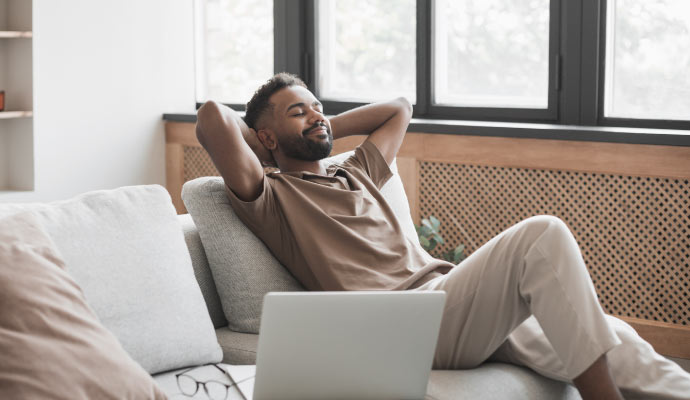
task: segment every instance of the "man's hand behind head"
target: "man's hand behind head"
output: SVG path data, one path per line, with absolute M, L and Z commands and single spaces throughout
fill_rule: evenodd
M 210 156 L 229 189 L 244 201 L 254 201 L 261 193 L 264 174 L 262 162 L 270 163 L 271 159 L 268 151 L 259 141 L 257 136 L 234 110 L 226 106 L 213 101 L 207 101 L 197 112 L 196 134 L 199 141 Z

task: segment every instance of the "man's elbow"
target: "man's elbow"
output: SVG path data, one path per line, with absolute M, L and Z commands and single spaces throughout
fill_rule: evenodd
M 216 102 L 211 100 L 205 102 L 197 111 L 197 121 L 201 121 L 202 123 L 211 118 L 215 115 L 219 115 L 220 109 L 219 104 Z
M 209 125 L 212 124 L 214 118 L 219 115 L 220 111 L 219 105 L 214 101 L 206 101 L 197 111 L 196 134 L 197 138 L 202 145 L 204 144 L 205 135 L 207 134 Z
M 413 109 L 412 105 L 409 100 L 405 97 L 400 97 L 395 100 L 399 105 L 401 109 L 401 111 L 410 116 L 412 115 Z

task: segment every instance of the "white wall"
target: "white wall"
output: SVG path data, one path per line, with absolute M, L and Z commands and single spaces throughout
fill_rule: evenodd
M 35 191 L 0 193 L 0 202 L 15 201 L 49 201 L 67 198 L 86 191 L 141 184 L 165 184 L 165 175 L 163 113 L 194 113 L 193 1 L 189 0 L 34 0 L 34 135 Z

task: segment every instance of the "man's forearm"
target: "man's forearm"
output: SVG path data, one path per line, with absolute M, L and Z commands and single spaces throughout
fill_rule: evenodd
M 212 135 L 224 134 L 233 130 L 238 130 L 246 141 L 251 133 L 249 128 L 239 115 L 235 111 L 228 107 L 221 104 L 210 101 L 204 104 L 197 112 L 197 133 L 201 142 L 203 136 Z
M 197 137 L 201 144 L 208 150 L 207 145 L 211 145 L 211 141 L 214 136 L 231 135 L 237 131 L 249 146 L 264 166 L 269 165 L 274 165 L 275 163 L 271 154 L 261 143 L 256 134 L 245 122 L 238 113 L 226 106 L 212 101 L 208 101 L 197 111 Z
M 391 101 L 375 103 L 359 107 L 345 112 L 331 118 L 330 119 L 331 126 L 334 139 L 354 135 L 369 135 L 400 112 L 408 112 L 411 107 L 406 98 L 399 98 Z

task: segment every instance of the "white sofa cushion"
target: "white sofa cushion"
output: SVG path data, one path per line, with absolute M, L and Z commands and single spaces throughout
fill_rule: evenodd
M 198 284 L 194 276 L 191 259 L 169 193 L 160 185 L 125 187 L 113 190 L 90 192 L 65 201 L 46 204 L 0 204 L 0 217 L 24 211 L 33 211 L 64 257 L 67 271 L 82 288 L 88 303 L 106 328 L 113 332 L 127 352 L 150 373 L 222 360 L 222 353 Z
M 203 177 L 188 182 L 183 186 L 182 198 L 198 229 L 220 297 L 222 306 L 230 329 L 237 332 L 258 333 L 262 303 L 265 294 L 272 291 L 300 291 L 304 289 L 294 278 L 273 256 L 263 243 L 240 220 L 233 211 L 225 191 L 225 186 L 221 177 Z M 394 175 L 382 188 L 381 192 L 391 205 L 403 228 L 405 235 L 415 242 L 419 242 L 411 217 L 407 199 L 394 162 L 392 168 Z M 353 153 L 352 151 L 328 158 L 327 162 L 340 162 Z
M 486 400 L 582 400 L 576 388 L 568 383 L 556 381 L 542 376 L 526 368 L 502 363 L 486 363 L 474 369 L 458 370 L 432 370 L 429 379 L 425 399 Z M 229 371 L 246 396 L 253 392 L 254 379 L 249 377 L 255 376 L 255 365 L 233 365 L 229 363 L 220 365 Z M 175 374 L 183 371 L 171 371 L 154 377 L 158 385 L 170 398 L 183 399 L 176 382 Z M 230 384 L 229 379 L 212 366 L 204 366 L 187 373 L 200 381 L 215 380 Z M 227 400 L 242 400 L 241 395 L 232 387 L 228 392 Z M 194 399 L 206 399 L 205 394 L 198 392 Z M 643 399 L 643 397 L 634 396 L 629 399 Z
M 398 173 L 397 162 L 395 158 L 390 167 L 393 175 L 384 185 L 381 189 L 381 193 L 391 207 L 401 226 L 406 237 L 416 244 L 421 246 L 419 240 L 411 215 L 409 205 L 409 201 L 406 195 L 402 181 Z M 341 162 L 350 156 L 354 154 L 354 151 L 349 151 L 335 156 L 329 157 L 330 162 Z

